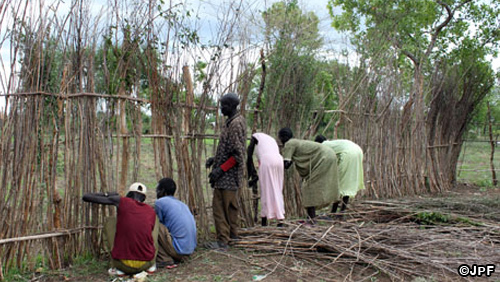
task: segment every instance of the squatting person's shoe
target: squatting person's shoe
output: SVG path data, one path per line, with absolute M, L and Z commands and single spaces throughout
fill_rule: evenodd
M 127 275 L 123 272 L 115 268 L 112 268 L 108 269 L 108 273 L 110 276 L 114 276 L 123 277 Z

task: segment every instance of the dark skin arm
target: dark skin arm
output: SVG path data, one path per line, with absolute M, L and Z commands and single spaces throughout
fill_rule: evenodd
M 292 138 L 283 134 L 279 134 L 279 136 L 278 137 L 283 145 L 283 146 Z M 292 165 L 292 161 L 286 160 L 284 160 L 284 168 L 287 169 Z
M 257 144 L 258 144 L 258 140 L 256 138 L 252 137 L 249 145 L 247 149 L 247 170 L 249 179 L 252 176 L 257 174 L 253 161 L 253 155 L 256 143 Z
M 248 148 L 247 149 L 247 168 L 249 183 L 249 187 L 254 187 L 257 182 L 259 178 L 258 177 L 253 161 L 253 154 L 255 147 L 256 144 L 258 144 L 258 140 L 256 138 L 252 137 Z
M 118 193 L 114 192 L 106 193 L 100 192 L 96 192 L 98 193 L 88 193 L 83 196 L 83 201 L 87 202 L 100 204 L 107 205 L 113 205 L 117 207 L 118 208 L 121 196 Z

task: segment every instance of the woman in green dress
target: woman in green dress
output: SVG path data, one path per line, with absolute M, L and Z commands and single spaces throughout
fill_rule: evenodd
M 278 137 L 284 146 L 281 153 L 283 157 L 285 168 L 289 168 L 293 162 L 302 179 L 301 192 L 302 202 L 307 211 L 309 217 L 312 219 L 316 216 L 316 208 L 321 208 L 339 200 L 338 183 L 337 160 L 335 153 L 329 148 L 313 141 L 305 140 L 301 140 L 293 138 L 293 131 L 289 128 L 282 128 L 278 133 Z
M 315 141 L 324 145 L 332 149 L 336 154 L 338 162 L 339 184 L 339 192 L 342 199 L 342 204 L 340 212 L 343 212 L 346 208 L 350 197 L 355 197 L 358 191 L 364 189 L 363 162 L 363 152 L 360 146 L 350 140 L 344 139 L 328 140 L 322 135 L 318 135 L 315 139 Z M 331 213 L 336 213 L 340 202 L 340 201 L 334 203 L 332 207 Z

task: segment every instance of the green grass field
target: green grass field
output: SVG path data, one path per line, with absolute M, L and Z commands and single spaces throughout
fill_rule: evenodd
M 477 185 L 485 188 L 492 187 L 492 174 L 490 165 L 491 147 L 489 143 L 485 142 L 467 142 L 463 145 L 457 169 L 457 181 Z M 494 165 L 497 175 L 497 179 L 500 178 L 500 146 L 495 147 L 494 161 Z
M 457 168 L 457 181 L 465 183 L 475 185 L 482 187 L 492 187 L 492 175 L 490 165 L 491 148 L 489 143 L 485 142 L 479 142 L 469 141 L 463 145 Z M 157 179 L 155 175 L 154 158 L 153 148 L 151 139 L 145 138 L 141 142 L 141 163 L 138 182 L 139 180 L 149 187 L 155 187 Z M 497 175 L 497 179 L 500 178 L 500 147 L 495 147 L 494 165 Z M 205 153 L 209 156 L 213 155 L 213 138 L 204 140 L 206 150 L 203 154 L 202 160 L 206 158 Z M 129 168 L 133 167 L 132 159 Z M 177 179 L 177 175 L 173 175 L 174 179 Z M 131 148 L 135 145 L 132 141 Z M 130 175 L 130 181 L 132 181 L 132 175 Z M 64 159 L 61 156 L 60 160 Z

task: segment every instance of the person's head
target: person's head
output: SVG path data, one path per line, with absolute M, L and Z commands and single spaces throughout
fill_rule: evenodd
M 240 102 L 239 97 L 234 93 L 230 93 L 223 95 L 220 101 L 220 107 L 221 111 L 224 116 L 232 116 L 237 112 L 237 108 Z
M 293 137 L 293 133 L 291 129 L 287 127 L 283 127 L 285 128 L 281 128 L 278 133 L 278 137 L 280 140 L 282 144 L 284 144 Z
M 175 194 L 176 190 L 176 184 L 174 180 L 170 178 L 164 178 L 159 181 L 156 189 L 157 199 L 167 196 L 172 196 Z
M 315 142 L 322 143 L 328 139 L 324 136 L 320 134 L 321 135 L 317 135 L 315 138 Z
M 127 194 L 126 197 L 131 198 L 140 202 L 144 202 L 146 198 L 147 187 L 144 184 L 137 182 L 135 183 L 134 183 L 130 186 Z

